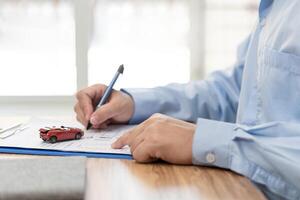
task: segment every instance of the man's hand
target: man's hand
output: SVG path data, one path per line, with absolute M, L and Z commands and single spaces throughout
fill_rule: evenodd
M 97 84 L 82 90 L 77 93 L 76 97 L 78 101 L 74 107 L 74 111 L 76 112 L 77 116 L 77 120 L 81 122 L 85 126 L 87 126 L 89 119 L 95 128 L 106 128 L 108 124 L 113 123 L 127 123 L 133 115 L 134 109 L 134 102 L 132 98 L 128 94 L 118 91 L 113 91 L 108 102 L 104 105 L 99 108 L 94 112 L 95 107 L 96 107 L 104 93 L 107 86 L 99 84 Z
M 194 133 L 196 129 L 196 125 L 194 124 L 172 118 L 159 114 L 155 114 L 147 120 L 132 130 L 125 134 L 121 137 L 114 143 L 112 145 L 113 148 L 121 148 L 126 145 L 129 145 L 134 159 L 139 162 L 151 162 L 160 159 L 171 163 L 178 164 L 192 164 L 192 146 Z

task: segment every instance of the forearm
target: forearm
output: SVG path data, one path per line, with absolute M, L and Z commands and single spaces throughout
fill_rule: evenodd
M 163 87 L 159 87 L 150 89 L 127 89 L 126 91 L 131 95 L 134 100 L 135 104 L 135 110 L 134 115 L 131 121 L 133 123 L 139 123 L 145 120 L 155 113 L 161 113 L 175 118 L 180 119 L 187 121 L 196 122 L 198 117 L 206 118 L 210 118 L 217 119 L 219 114 L 218 102 L 216 101 L 216 97 L 213 93 L 209 92 L 208 85 L 205 81 L 199 81 L 197 82 L 193 82 L 186 84 L 171 84 L 167 86 Z
M 164 87 L 160 87 L 149 89 L 125 89 L 132 97 L 135 103 L 135 112 L 131 122 L 134 123 L 139 123 L 150 117 L 153 113 L 161 113 L 179 119 L 192 122 L 196 122 L 198 117 L 203 118 L 212 119 L 221 121 L 234 122 L 236 118 L 236 113 L 238 102 L 240 87 L 238 78 L 242 73 L 242 67 L 238 67 L 234 69 L 226 71 L 221 71 L 214 73 L 211 77 L 206 80 L 200 81 L 196 81 L 185 84 L 171 84 Z

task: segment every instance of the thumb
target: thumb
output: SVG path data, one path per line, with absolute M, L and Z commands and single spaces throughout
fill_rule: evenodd
M 96 110 L 92 115 L 90 121 L 93 125 L 99 125 L 115 116 L 116 113 L 114 107 L 111 103 L 109 103 L 102 106 L 97 109 Z

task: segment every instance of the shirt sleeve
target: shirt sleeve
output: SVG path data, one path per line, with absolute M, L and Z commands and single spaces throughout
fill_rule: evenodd
M 131 95 L 135 103 L 135 111 L 130 123 L 132 124 L 139 123 L 150 117 L 153 113 L 160 113 L 168 115 L 175 118 L 187 121 L 196 122 L 198 117 L 212 119 L 221 121 L 234 122 L 236 118 L 241 82 L 243 72 L 245 56 L 248 46 L 249 38 L 239 47 L 238 56 L 238 61 L 233 68 L 223 71 L 219 71 L 212 74 L 208 79 L 201 81 L 196 81 L 185 84 L 171 84 L 164 87 L 159 87 L 148 89 L 123 89 L 123 91 Z
M 300 195 L 300 153 L 300 124 L 296 123 L 282 122 L 272 122 L 250 127 L 238 124 L 221 122 L 199 118 L 197 122 L 197 129 L 194 137 L 193 148 L 193 163 L 197 165 L 202 165 L 219 167 L 229 169 L 245 176 L 250 179 L 260 187 L 264 187 L 264 191 L 268 191 L 273 194 L 289 199 L 299 199 Z

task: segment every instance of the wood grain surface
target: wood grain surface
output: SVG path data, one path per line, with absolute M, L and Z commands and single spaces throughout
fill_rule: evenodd
M 97 199 L 118 200 L 123 199 L 138 200 L 142 199 L 149 200 L 155 200 L 164 199 L 168 200 L 175 199 L 181 200 L 196 199 L 244 199 L 242 200 L 253 199 L 259 200 L 265 199 L 261 192 L 254 187 L 248 179 L 228 171 L 219 169 L 193 166 L 181 166 L 162 163 L 148 164 L 139 164 L 134 161 L 124 160 L 96 159 L 89 159 L 87 165 L 88 178 L 86 194 L 86 199 L 92 200 Z

